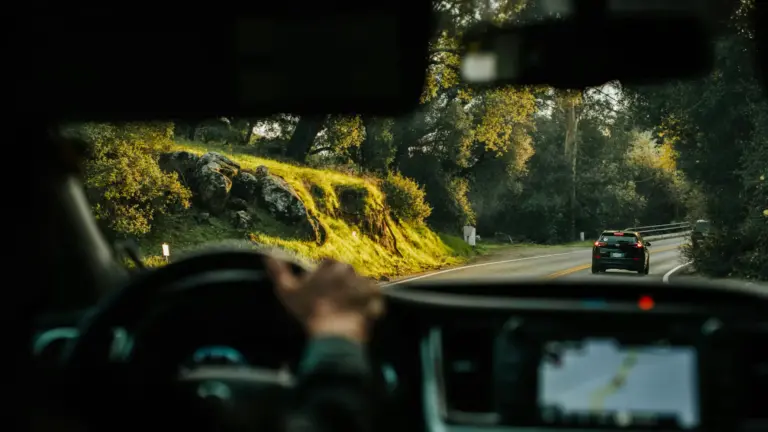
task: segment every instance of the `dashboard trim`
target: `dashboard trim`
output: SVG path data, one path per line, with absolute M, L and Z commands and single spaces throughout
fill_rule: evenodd
M 441 294 L 418 292 L 400 293 L 388 292 L 389 296 L 407 301 L 423 303 L 433 306 L 453 307 L 465 309 L 496 310 L 505 311 L 514 310 L 523 311 L 569 312 L 612 313 L 628 313 L 666 315 L 693 314 L 713 314 L 712 310 L 695 305 L 657 304 L 650 310 L 642 310 L 638 305 L 626 301 L 606 302 L 599 308 L 595 307 L 594 302 L 579 300 L 558 300 L 543 298 L 512 298 L 493 296 L 481 297 L 452 294 Z
M 33 355 L 37 357 L 42 354 L 49 345 L 59 340 L 72 340 L 78 338 L 80 334 L 78 327 L 65 326 L 49 329 L 40 333 L 35 339 L 32 348 Z M 130 352 L 133 342 L 131 335 L 123 327 L 115 327 L 112 332 L 113 336 L 110 349 L 110 358 L 117 360 L 125 360 Z
M 39 356 L 49 345 L 58 340 L 64 339 L 69 340 L 77 338 L 79 335 L 79 330 L 75 327 L 59 327 L 50 329 L 43 332 L 35 338 L 33 345 L 32 350 L 34 356 Z
M 293 376 L 287 369 L 275 370 L 266 369 L 247 366 L 234 367 L 230 366 L 206 366 L 182 371 L 179 375 L 179 381 L 191 381 L 228 380 L 244 382 L 251 382 L 275 384 L 286 387 L 294 385 L 295 380 Z

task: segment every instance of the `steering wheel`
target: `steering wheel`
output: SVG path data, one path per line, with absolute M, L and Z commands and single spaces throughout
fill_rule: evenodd
M 184 427 L 194 430 L 226 429 L 235 430 L 279 427 L 285 394 L 292 384 L 290 376 L 277 374 L 274 370 L 260 370 L 247 367 L 223 367 L 198 370 L 198 374 L 180 375 L 179 365 L 190 348 L 200 345 L 206 337 L 216 337 L 207 330 L 212 328 L 240 334 L 242 339 L 260 343 L 272 333 L 278 333 L 264 350 L 276 350 L 282 355 L 298 359 L 306 341 L 301 324 L 287 313 L 275 295 L 274 287 L 265 270 L 263 252 L 234 250 L 205 252 L 145 273 L 98 305 L 80 324 L 80 334 L 69 347 L 64 359 L 64 365 L 78 394 L 77 404 L 86 410 L 84 418 L 95 426 L 133 430 L 138 427 Z M 113 328 L 120 326 L 134 336 L 129 356 L 119 362 L 110 357 Z M 293 261 L 290 266 L 297 275 L 307 270 Z

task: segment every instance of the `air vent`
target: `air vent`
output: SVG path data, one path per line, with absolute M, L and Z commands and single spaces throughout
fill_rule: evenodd
M 768 412 L 765 408 L 765 401 L 768 401 L 768 330 L 763 330 L 752 334 L 746 347 L 746 358 L 748 362 L 746 382 L 747 387 L 745 392 L 746 410 L 745 417 L 749 419 L 751 423 L 760 424 L 764 427 L 768 424 Z
M 454 327 L 443 329 L 442 335 L 443 361 L 442 366 L 444 377 L 447 407 L 450 417 L 455 417 L 461 413 L 488 413 L 493 412 L 493 377 L 492 373 L 493 345 L 493 332 L 488 328 L 466 328 Z
M 69 341 L 77 337 L 79 333 L 77 329 L 73 327 L 62 327 L 48 330 L 39 334 L 35 340 L 32 348 L 34 356 L 38 365 L 43 366 L 53 366 L 57 364 L 60 359 L 64 349 Z

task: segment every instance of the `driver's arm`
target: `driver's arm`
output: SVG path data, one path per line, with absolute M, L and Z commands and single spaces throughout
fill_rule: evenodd
M 369 323 L 382 314 L 382 303 L 378 289 L 375 285 L 359 277 L 350 266 L 331 260 L 323 261 L 315 271 L 299 277 L 290 272 L 285 264 L 275 260 L 267 260 L 267 268 L 275 283 L 279 297 L 288 310 L 303 324 L 309 340 L 300 367 L 294 403 L 287 419 L 287 432 L 370 432 L 379 419 L 377 397 L 365 352 Z
M 375 416 L 373 407 L 375 395 L 368 362 L 367 362 L 362 344 L 342 336 L 328 335 L 312 339 L 307 346 L 301 366 L 293 413 L 288 418 L 288 431 L 347 432 L 364 432 L 371 431 Z

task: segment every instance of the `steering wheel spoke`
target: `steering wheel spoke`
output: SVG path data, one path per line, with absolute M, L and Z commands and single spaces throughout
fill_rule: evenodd
M 287 370 L 279 371 L 243 366 L 238 367 L 226 366 L 206 366 L 188 370 L 182 370 L 177 379 L 177 384 L 186 396 L 194 398 L 205 416 L 216 423 L 219 428 L 230 431 L 251 431 L 256 425 L 276 431 L 283 418 L 282 413 L 285 408 L 287 399 L 295 381 Z

